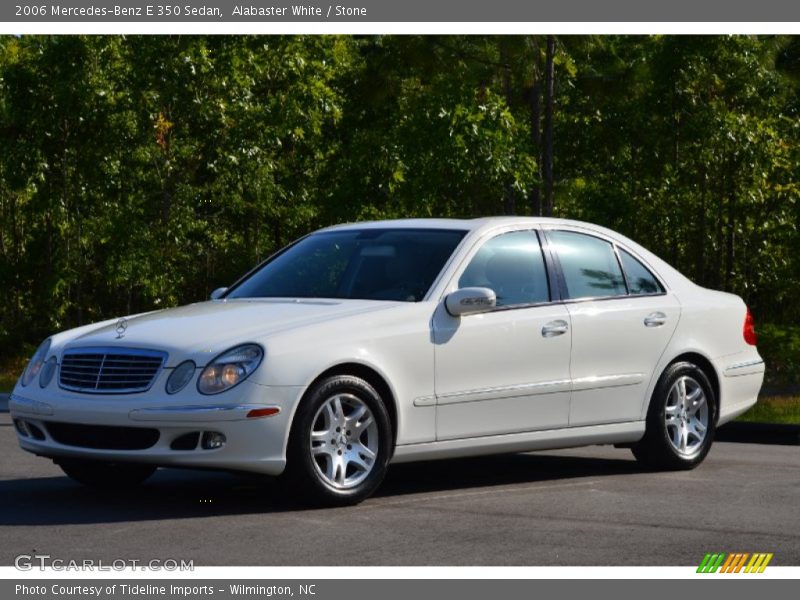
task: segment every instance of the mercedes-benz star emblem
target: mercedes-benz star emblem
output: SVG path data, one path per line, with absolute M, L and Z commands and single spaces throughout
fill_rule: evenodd
M 118 320 L 116 324 L 116 328 L 117 338 L 115 339 L 119 339 L 123 337 L 128 327 L 128 323 L 127 319 L 123 317 Z

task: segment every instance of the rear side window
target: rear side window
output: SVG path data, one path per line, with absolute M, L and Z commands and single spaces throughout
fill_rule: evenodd
M 562 231 L 551 231 L 549 235 L 559 260 L 567 288 L 568 297 L 572 299 L 617 296 L 623 296 L 627 294 L 624 278 L 612 244 L 598 238 L 585 234 Z
M 638 260 L 624 250 L 618 249 L 627 280 L 630 294 L 637 295 L 658 294 L 665 291 L 659 282 L 651 272 Z
M 499 235 L 486 242 L 472 259 L 459 280 L 459 288 L 472 287 L 485 287 L 493 290 L 497 297 L 497 306 L 509 306 L 549 302 L 549 289 L 544 261 L 538 235 L 533 231 L 518 231 Z

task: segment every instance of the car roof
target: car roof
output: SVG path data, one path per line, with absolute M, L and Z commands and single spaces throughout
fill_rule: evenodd
M 510 225 L 560 224 L 598 227 L 590 224 L 572 220 L 543 217 L 498 216 L 467 219 L 433 218 L 420 218 L 370 221 L 347 223 L 331 226 L 320 231 L 398 228 L 445 229 L 473 232 L 489 228 Z

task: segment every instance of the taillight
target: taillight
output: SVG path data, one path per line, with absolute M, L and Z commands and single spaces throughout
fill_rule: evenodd
M 757 335 L 755 329 L 754 320 L 751 313 L 749 309 L 748 308 L 746 314 L 744 322 L 743 331 L 744 340 L 747 344 L 756 346 L 757 342 Z

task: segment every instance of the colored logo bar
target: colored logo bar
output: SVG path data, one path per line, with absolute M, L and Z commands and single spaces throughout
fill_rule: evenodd
M 706 553 L 703 559 L 697 569 L 696 573 L 763 573 L 773 556 L 773 553 Z

